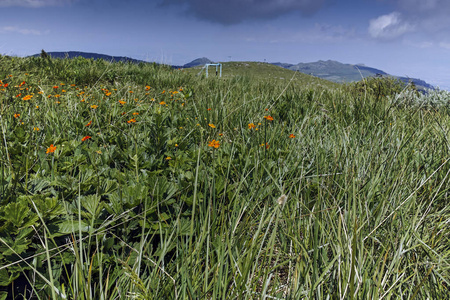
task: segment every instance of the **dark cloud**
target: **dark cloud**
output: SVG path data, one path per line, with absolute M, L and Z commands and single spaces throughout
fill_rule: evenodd
M 186 8 L 188 13 L 192 14 L 196 17 L 200 19 L 223 24 L 236 24 L 246 20 L 261 20 L 272 19 L 291 12 L 299 12 L 305 15 L 312 14 L 321 8 L 325 0 L 164 0 L 162 5 L 178 5 Z

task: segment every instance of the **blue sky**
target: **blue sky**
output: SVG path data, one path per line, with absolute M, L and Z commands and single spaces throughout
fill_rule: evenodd
M 153 0 L 0 0 L 0 54 L 23 56 L 39 53 L 43 48 L 47 51 L 81 51 L 131 57 L 144 60 L 180 65 L 200 57 L 207 57 L 215 61 L 259 61 L 296 63 L 330 59 L 353 64 L 362 63 L 394 75 L 416 77 L 446 89 L 450 89 L 450 1 L 446 0 Z

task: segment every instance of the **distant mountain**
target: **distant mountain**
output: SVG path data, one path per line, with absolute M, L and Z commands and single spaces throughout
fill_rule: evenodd
M 127 57 L 117 56 L 113 56 L 95 53 L 82 52 L 76 51 L 69 51 L 67 52 L 47 52 L 47 54 L 53 58 L 72 58 L 81 57 L 90 59 L 91 58 L 96 60 L 97 59 L 102 59 L 106 61 L 120 62 L 143 63 L 147 63 L 144 61 L 135 59 Z M 41 55 L 39 54 L 30 55 L 33 57 L 37 57 Z
M 194 60 L 184 65 L 183 67 L 186 68 L 194 67 L 207 64 L 208 63 L 212 63 L 214 62 L 205 57 L 203 57 Z
M 381 70 L 360 64 L 358 65 L 346 64 L 331 60 L 324 61 L 320 60 L 316 62 L 293 64 L 289 64 L 277 62 L 272 64 L 292 70 L 311 75 L 334 82 L 340 83 L 358 81 L 363 78 L 374 76 L 391 76 L 399 79 L 406 83 L 413 82 L 419 90 L 433 89 L 434 87 L 422 80 L 415 78 L 401 77 L 388 74 Z

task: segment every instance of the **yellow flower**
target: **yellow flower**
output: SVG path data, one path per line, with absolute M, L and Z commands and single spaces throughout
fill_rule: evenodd
M 37 127 L 34 127 L 33 130 L 34 131 L 38 131 L 41 130 Z
M 98 107 L 98 105 L 91 105 L 90 107 L 94 109 L 97 109 Z
M 165 160 L 169 160 L 173 159 L 169 156 L 165 158 Z
M 213 124 L 211 123 L 207 124 L 212 128 L 216 128 L 217 127 Z

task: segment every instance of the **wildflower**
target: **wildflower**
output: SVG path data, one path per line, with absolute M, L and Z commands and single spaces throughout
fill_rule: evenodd
M 210 108 L 206 109 L 209 111 L 212 109 Z
M 67 91 L 63 89 L 61 92 L 64 93 Z
M 91 138 L 91 136 L 86 136 L 82 138 L 81 141 L 83 142 Z
M 37 105 L 34 107 L 37 109 L 39 109 L 39 106 Z
M 20 117 L 20 114 L 19 113 L 15 113 L 14 116 L 14 118 L 16 118 Z
M 96 152 L 96 153 L 101 154 L 103 153 L 101 152 L 103 151 L 99 150 L 97 151 Z
M 175 147 L 178 147 L 180 145 L 176 144 L 175 143 Z
M 53 89 L 58 89 L 59 87 L 60 86 L 55 86 L 57 85 L 53 86 Z
M 210 147 L 213 147 L 217 149 L 218 147 L 219 149 L 220 143 L 220 142 L 215 140 L 214 138 L 212 141 L 208 143 L 209 148 Z
M 18 86 L 20 87 L 24 85 L 25 85 L 25 81 L 24 81 Z
M 117 101 L 122 105 L 126 104 L 126 101 L 121 100 Z
M 98 105 L 91 105 L 90 107 L 94 109 L 97 109 L 98 107 Z
M 55 147 L 52 143 L 49 147 L 50 148 L 47 148 L 46 154 L 50 153 L 54 153 L 55 149 L 56 151 L 56 145 Z
M 165 158 L 165 160 L 169 160 L 173 159 L 169 156 Z
M 40 130 L 39 127 L 33 127 L 33 131 L 39 131 Z
M 163 101 L 158 104 L 162 105 L 165 105 L 166 103 Z
M 138 114 L 140 113 L 136 112 L 131 113 L 134 115 L 140 115 Z
M 21 99 L 25 101 L 32 99 L 31 98 L 34 96 L 30 95 L 26 95 L 26 96 Z
M 58 98 L 62 95 L 58 94 L 57 94 L 53 97 Z
M 281 195 L 277 200 L 277 203 L 282 206 L 283 205 L 285 204 L 287 200 L 287 196 L 285 194 Z
M 219 136 L 222 137 L 223 135 L 223 133 L 219 133 Z
M 145 90 L 148 91 L 152 88 L 148 85 L 147 85 Z
M 133 91 L 129 91 L 130 94 L 135 93 Z
M 85 126 L 87 127 L 91 125 L 92 123 L 92 121 L 89 121 Z
M 269 116 L 264 116 L 264 120 L 265 119 L 269 121 L 273 121 L 274 120 L 272 116 L 268 115 Z
M 130 124 L 131 123 L 135 123 L 136 121 L 136 119 L 134 118 L 131 119 L 126 122 Z
M 165 93 L 165 90 L 164 90 L 160 93 L 163 94 Z
M 207 124 L 212 128 L 216 128 L 217 127 L 213 124 L 211 123 Z
M 14 97 L 18 98 L 22 95 L 21 94 L 20 92 L 19 94 Z
M 253 129 L 257 127 L 253 124 L 255 123 L 249 123 L 248 126 L 249 129 Z
M 43 91 L 39 91 L 38 94 L 43 94 Z
M 8 87 L 9 84 L 7 83 L 6 83 L 3 85 L 5 88 Z
M 289 138 L 292 138 L 290 139 L 297 137 L 293 134 L 291 134 L 290 133 Z
M 106 96 L 109 96 L 113 93 L 110 92 L 105 93 Z

